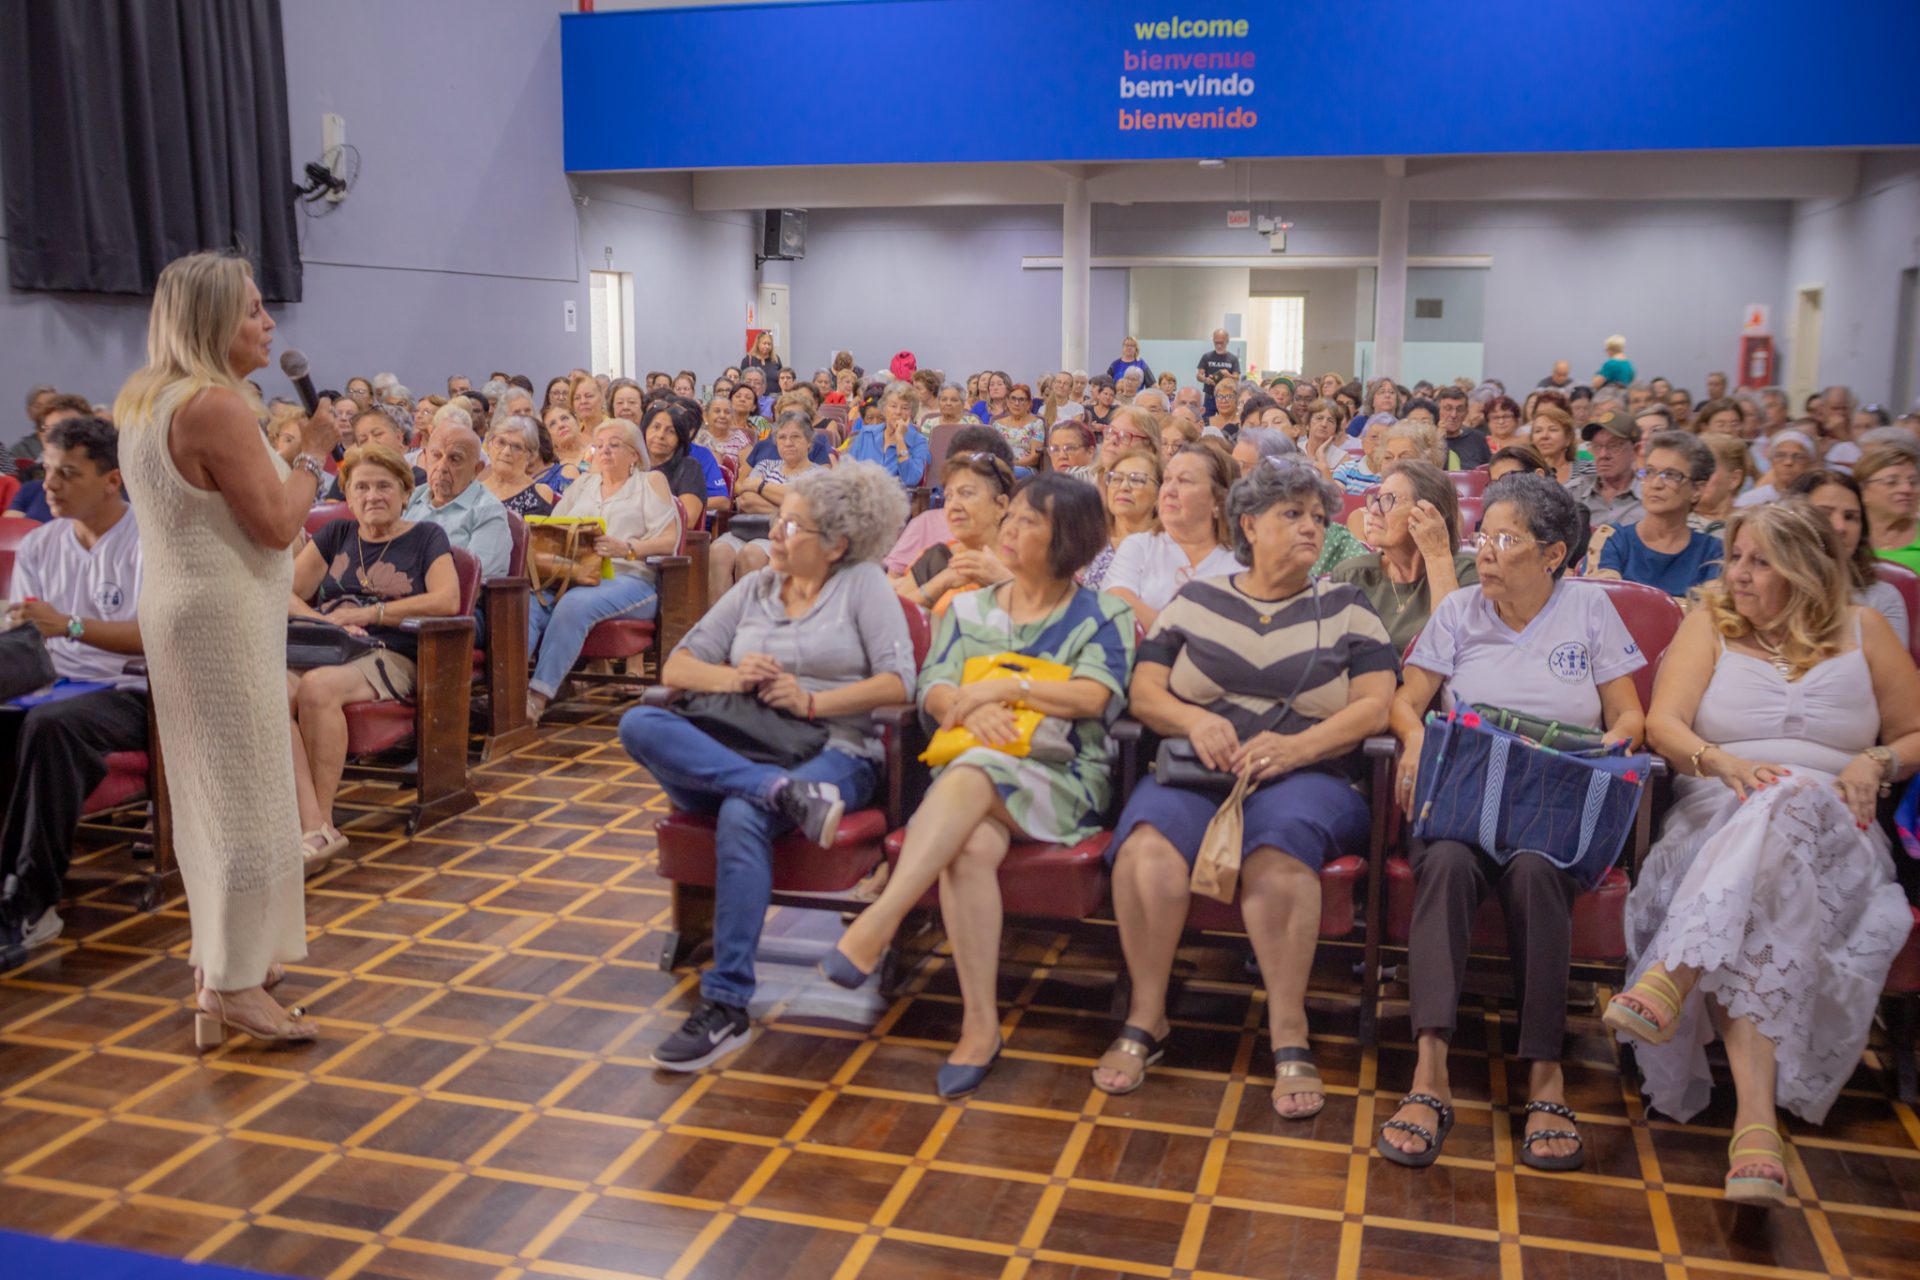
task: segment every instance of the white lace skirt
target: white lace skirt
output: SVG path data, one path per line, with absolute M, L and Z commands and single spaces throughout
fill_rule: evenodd
M 1678 780 L 1675 804 L 1628 900 L 1628 947 L 1635 980 L 1651 963 L 1698 967 L 1703 975 L 1686 1000 L 1675 1036 L 1660 1046 L 1633 1041 L 1648 1103 L 1674 1119 L 1687 1121 L 1708 1103 L 1712 1085 L 1705 1049 L 1716 1036 L 1704 1000 L 1711 995 L 1730 1016 L 1749 1018 L 1777 1048 L 1776 1104 L 1819 1124 L 1860 1060 L 1887 971 L 1912 925 L 1911 912 L 1892 874 L 1887 840 L 1878 826 L 1862 833 L 1834 787 L 1832 776 L 1796 764 L 1792 778 L 1740 801 L 1720 781 Z

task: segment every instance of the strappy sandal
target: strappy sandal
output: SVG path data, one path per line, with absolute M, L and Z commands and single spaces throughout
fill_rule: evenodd
M 1324 1110 L 1326 1094 L 1323 1080 L 1314 1063 L 1310 1049 L 1304 1046 L 1293 1046 L 1276 1049 L 1273 1054 L 1275 1081 L 1273 1102 L 1276 1115 L 1283 1120 L 1304 1121 L 1316 1117 Z M 1283 1091 L 1287 1094 L 1311 1094 L 1319 1097 L 1320 1104 L 1309 1111 L 1292 1114 L 1281 1113 L 1278 1109 L 1278 1098 Z
M 1096 1066 L 1093 1073 L 1095 1087 L 1112 1096 L 1123 1096 L 1136 1090 L 1144 1083 L 1148 1070 L 1162 1060 L 1169 1035 L 1157 1038 L 1139 1027 L 1125 1024 Z M 1128 1072 L 1137 1062 L 1139 1071 L 1124 1088 L 1110 1088 L 1100 1083 L 1099 1076 L 1100 1071 Z
M 1523 1136 L 1521 1157 L 1522 1163 L 1533 1169 L 1549 1172 L 1562 1172 L 1580 1169 L 1584 1165 L 1585 1153 L 1583 1137 L 1573 1127 L 1542 1130 L 1528 1133 Z M 1528 1116 L 1537 1113 L 1546 1113 L 1573 1123 L 1576 1118 L 1575 1111 L 1562 1104 L 1548 1101 L 1536 1100 L 1528 1103 L 1523 1112 Z M 1560 1156 L 1547 1156 L 1536 1153 L 1534 1143 L 1559 1139 L 1570 1140 L 1579 1145 L 1575 1152 Z
M 1432 1165 L 1438 1158 L 1442 1147 L 1454 1123 L 1454 1110 L 1450 1105 L 1429 1094 L 1414 1092 L 1403 1097 L 1396 1110 L 1412 1105 L 1422 1105 L 1434 1110 L 1440 1120 L 1437 1132 L 1414 1122 L 1392 1119 L 1385 1122 L 1376 1143 L 1377 1148 L 1385 1158 L 1394 1163 L 1411 1168 L 1424 1168 Z M 1386 1131 L 1395 1129 L 1410 1133 L 1426 1142 L 1426 1148 L 1419 1152 L 1405 1152 L 1386 1140 Z
M 1675 1033 L 1684 996 L 1666 974 L 1649 970 L 1630 988 L 1610 1000 L 1602 1016 L 1602 1023 L 1618 1031 L 1653 1045 L 1666 1043 Z M 1664 1015 L 1657 1021 L 1622 1003 L 1623 997 Z
M 334 858 L 349 847 L 349 839 L 329 823 L 315 830 L 305 833 L 302 846 L 303 858 L 303 877 L 310 878 L 328 866 Z
M 313 1042 L 318 1036 L 317 1027 L 305 1020 L 307 1012 L 304 1006 L 295 1005 L 280 1011 L 285 1019 L 275 1025 L 258 1024 L 237 1016 L 226 1006 L 222 993 L 204 987 L 196 997 L 195 1036 L 196 1049 L 203 1052 L 225 1044 L 229 1030 L 242 1032 L 258 1042 L 268 1045 L 287 1045 Z M 213 1006 L 210 1010 L 206 1005 L 210 996 Z
M 1735 1133 L 1729 1143 L 1730 1168 L 1724 1183 L 1724 1196 L 1729 1202 L 1772 1207 L 1784 1205 L 1787 1199 L 1786 1170 L 1784 1157 L 1785 1139 L 1775 1126 L 1760 1124 L 1747 1125 Z M 1736 1176 L 1734 1172 L 1745 1164 L 1767 1162 L 1779 1168 L 1780 1177 Z M 1740 1146 L 1741 1141 L 1748 1133 L 1767 1133 L 1779 1144 L 1778 1150 Z

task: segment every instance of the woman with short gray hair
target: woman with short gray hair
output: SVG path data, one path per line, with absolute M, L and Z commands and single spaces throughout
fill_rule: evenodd
M 1282 462 L 1257 465 L 1227 496 L 1226 511 L 1240 572 L 1189 582 L 1158 614 L 1140 650 L 1130 689 L 1130 713 L 1167 740 L 1184 739 L 1198 768 L 1251 779 L 1244 803 L 1239 894 L 1265 987 L 1275 1083 L 1270 1102 L 1283 1121 L 1306 1121 L 1323 1110 L 1326 1090 L 1309 1051 L 1304 998 L 1320 920 L 1319 872 L 1328 860 L 1363 851 L 1369 830 L 1368 803 L 1354 787 L 1364 770 L 1361 743 L 1384 726 L 1398 666 L 1385 629 L 1359 589 L 1312 574 L 1342 494 L 1312 467 Z M 1095 1086 L 1115 1095 L 1134 1091 L 1164 1052 L 1170 1033 L 1166 1004 L 1171 966 L 1187 919 L 1191 868 L 1223 794 L 1202 777 L 1155 776 L 1138 783 L 1115 829 L 1110 851 L 1114 902 L 1132 985 L 1126 1022 L 1093 1073 Z
M 1243 478 L 1253 471 L 1263 460 L 1297 454 L 1297 449 L 1292 439 L 1278 428 L 1242 425 L 1231 452 Z
M 1647 662 L 1603 590 L 1563 579 L 1585 540 L 1586 508 L 1544 473 L 1509 475 L 1486 488 L 1481 528 L 1473 541 L 1480 584 L 1461 587 L 1439 602 L 1410 653 L 1390 717 L 1401 747 L 1396 794 L 1403 811 L 1413 803 L 1428 711 L 1440 695 L 1442 711 L 1492 706 L 1602 734 L 1607 744 L 1638 742 L 1645 720 L 1632 675 Z M 1410 1018 L 1418 1048 L 1411 1089 L 1382 1129 L 1376 1145 L 1386 1160 L 1410 1167 L 1429 1167 L 1438 1158 L 1454 1119 L 1447 1061 L 1475 913 L 1489 892 L 1500 895 L 1520 1005 L 1518 1055 L 1530 1064 L 1520 1162 L 1540 1171 L 1569 1171 L 1583 1165 L 1585 1152 L 1566 1101 L 1561 1058 L 1565 1039 L 1574 877 L 1535 852 L 1515 852 L 1502 863 L 1483 849 L 1454 839 L 1413 843 L 1410 854 L 1415 894 L 1409 942 Z
M 844 462 L 833 469 L 810 469 L 787 485 L 773 524 L 768 566 L 743 577 L 715 603 L 667 658 L 661 682 L 686 692 L 740 695 L 785 717 L 826 726 L 825 746 L 788 767 L 750 761 L 671 709 L 641 706 L 627 712 L 619 724 L 622 744 L 661 784 L 676 811 L 713 815 L 716 856 L 713 964 L 701 981 L 701 999 L 682 1025 L 654 1050 L 654 1065 L 669 1071 L 694 1072 L 745 1044 L 752 1028 L 747 1009 L 755 991 L 754 957 L 771 895 L 773 841 L 793 829 L 815 847 L 832 845 L 842 813 L 866 806 L 878 783 L 884 748 L 870 714 L 876 707 L 910 700 L 918 669 L 903 610 L 879 562 L 905 518 L 908 503 L 898 481 L 874 463 Z
M 1724 552 L 1720 538 L 1692 527 L 1689 516 L 1717 467 L 1713 450 L 1699 437 L 1686 431 L 1670 430 L 1654 434 L 1646 443 L 1639 473 L 1643 514 L 1639 521 L 1608 532 L 1598 553 L 1595 577 L 1628 580 L 1652 586 L 1682 599 L 1696 587 L 1719 576 Z
M 523 517 L 551 515 L 556 497 L 552 490 L 536 480 L 545 467 L 540 452 L 540 426 L 530 415 L 508 415 L 492 428 L 483 444 L 488 464 L 479 476 L 480 481 L 508 510 Z

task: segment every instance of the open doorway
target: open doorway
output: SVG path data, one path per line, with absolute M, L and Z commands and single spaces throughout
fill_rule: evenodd
M 591 270 L 589 321 L 592 372 L 615 378 L 631 376 L 630 370 L 633 360 L 631 335 L 633 331 L 632 280 L 631 273 Z
M 1797 292 L 1792 339 L 1788 391 L 1791 413 L 1797 415 L 1807 399 L 1818 387 L 1820 359 L 1823 287 L 1802 287 Z
M 1306 336 L 1306 294 L 1256 296 L 1250 300 L 1249 335 L 1256 363 L 1263 371 L 1304 373 Z
M 1908 267 L 1901 272 L 1896 317 L 1891 408 L 1897 413 L 1905 412 L 1911 408 L 1920 392 L 1920 268 Z

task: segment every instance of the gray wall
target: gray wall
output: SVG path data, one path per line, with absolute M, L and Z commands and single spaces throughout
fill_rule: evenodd
M 558 14 L 551 0 L 283 0 L 293 155 L 299 164 L 320 153 L 322 112 L 339 112 L 362 161 L 358 183 L 347 201 L 324 220 L 301 219 L 305 300 L 275 309 L 278 350 L 297 345 L 309 353 L 317 379 L 336 384 L 350 374 L 392 369 L 416 392 L 441 385 L 450 372 L 483 377 L 495 362 L 539 379 L 583 361 L 587 355 L 586 296 L 576 246 L 574 207 L 556 158 L 561 146 Z M 143 362 L 148 299 L 15 293 L 0 285 L 0 433 L 12 437 L 26 387 L 43 380 L 109 402 L 126 374 Z M 564 332 L 563 303 L 571 298 L 579 305 L 579 331 Z M 262 373 L 270 395 L 285 389 L 277 374 Z
M 941 368 L 950 375 L 997 367 L 1028 381 L 1058 361 L 1061 336 L 1060 275 L 1054 270 L 1022 270 L 1022 256 L 1059 255 L 1063 236 L 1059 206 L 815 210 L 810 214 L 807 257 L 791 264 L 793 363 L 806 371 L 824 365 L 835 349 L 848 348 L 869 371 L 881 367 L 898 350 L 914 350 L 921 365 Z M 1089 366 L 1104 366 L 1118 351 L 1127 311 L 1125 271 L 1096 270 L 1092 279 Z
M 1869 155 L 1859 195 L 1847 201 L 1800 201 L 1792 212 L 1790 252 L 1773 313 L 1773 329 L 1781 351 L 1778 364 L 1783 381 L 1790 366 L 1791 326 L 1797 290 L 1813 286 L 1823 288 L 1819 383 L 1848 385 L 1868 401 L 1887 401 L 1895 387 L 1897 293 L 1903 269 L 1920 266 L 1920 155 Z M 1911 349 L 1898 357 L 1912 363 L 1920 357 Z M 1920 376 L 1909 384 L 1920 389 Z

